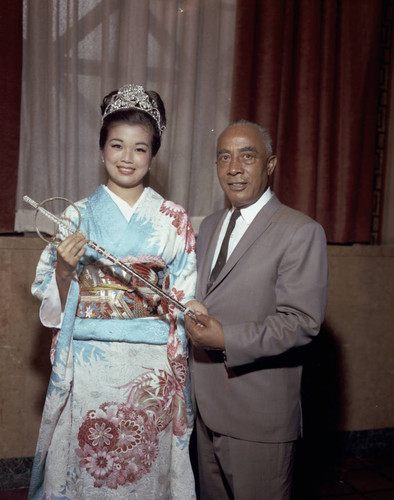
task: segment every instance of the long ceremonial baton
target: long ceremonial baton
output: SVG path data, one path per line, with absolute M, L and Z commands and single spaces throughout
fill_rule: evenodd
M 111 262 L 119 267 L 129 275 L 132 275 L 166 301 L 185 314 L 189 315 L 193 320 L 197 322 L 197 319 L 194 313 L 177 300 L 141 275 L 136 271 L 128 266 L 92 240 L 89 239 L 86 244 Z M 26 195 L 22 199 L 32 206 L 38 211 L 47 217 L 48 219 L 57 224 L 71 234 L 75 232 L 75 229 L 60 218 L 56 216 L 44 208 L 39 204 Z

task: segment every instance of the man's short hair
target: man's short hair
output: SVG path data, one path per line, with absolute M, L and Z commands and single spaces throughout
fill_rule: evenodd
M 230 128 L 234 126 L 252 126 L 257 128 L 260 132 L 262 136 L 263 142 L 265 146 L 265 147 L 268 159 L 272 154 L 273 150 L 272 145 L 272 139 L 268 129 L 267 129 L 256 123 L 243 119 L 232 122 L 226 129 Z

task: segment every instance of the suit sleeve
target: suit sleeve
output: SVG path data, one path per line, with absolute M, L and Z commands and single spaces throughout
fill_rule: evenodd
M 294 348 L 306 345 L 319 331 L 324 318 L 327 300 L 327 279 L 328 272 L 326 239 L 323 228 L 313 220 L 298 228 L 292 235 L 284 253 L 280 258 L 276 269 L 273 273 L 272 283 L 261 283 L 261 286 L 266 288 L 266 293 L 263 288 L 260 293 L 256 293 L 256 308 L 264 308 L 263 300 L 264 294 L 274 294 L 275 310 L 261 321 L 254 321 L 252 317 L 248 322 L 231 323 L 223 326 L 224 330 L 227 361 L 229 366 L 237 366 L 252 363 L 262 358 L 280 355 Z

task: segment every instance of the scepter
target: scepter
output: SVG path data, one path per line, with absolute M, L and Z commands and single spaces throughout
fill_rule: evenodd
M 134 276 L 139 281 L 177 309 L 190 317 L 197 322 L 197 319 L 194 313 L 180 302 L 151 282 L 132 268 L 128 266 L 102 247 L 92 240 L 89 239 L 86 244 L 88 246 L 117 266 L 129 275 Z M 44 208 L 42 204 L 46 202 L 61 199 L 66 201 L 72 205 L 76 209 L 80 221 L 81 216 L 79 211 L 75 204 L 65 198 L 56 197 L 45 200 L 40 204 L 39 204 L 26 195 L 22 199 L 36 209 L 36 215 L 39 211 L 50 220 L 62 228 L 70 234 L 74 233 L 76 230 L 62 219 L 53 214 Z M 41 234 L 37 228 L 38 235 L 45 241 L 47 241 Z

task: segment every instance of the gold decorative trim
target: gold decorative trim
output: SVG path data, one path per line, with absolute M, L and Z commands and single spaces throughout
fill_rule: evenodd
M 381 244 L 381 238 L 382 221 L 383 211 L 384 175 L 386 164 L 387 142 L 387 138 L 390 104 L 390 91 L 392 52 L 392 36 L 393 14 L 394 0 L 385 0 L 383 8 L 384 10 L 381 33 L 381 63 L 379 71 L 379 88 L 378 113 L 376 137 L 375 164 L 373 174 L 373 202 L 371 218 L 370 244 Z

